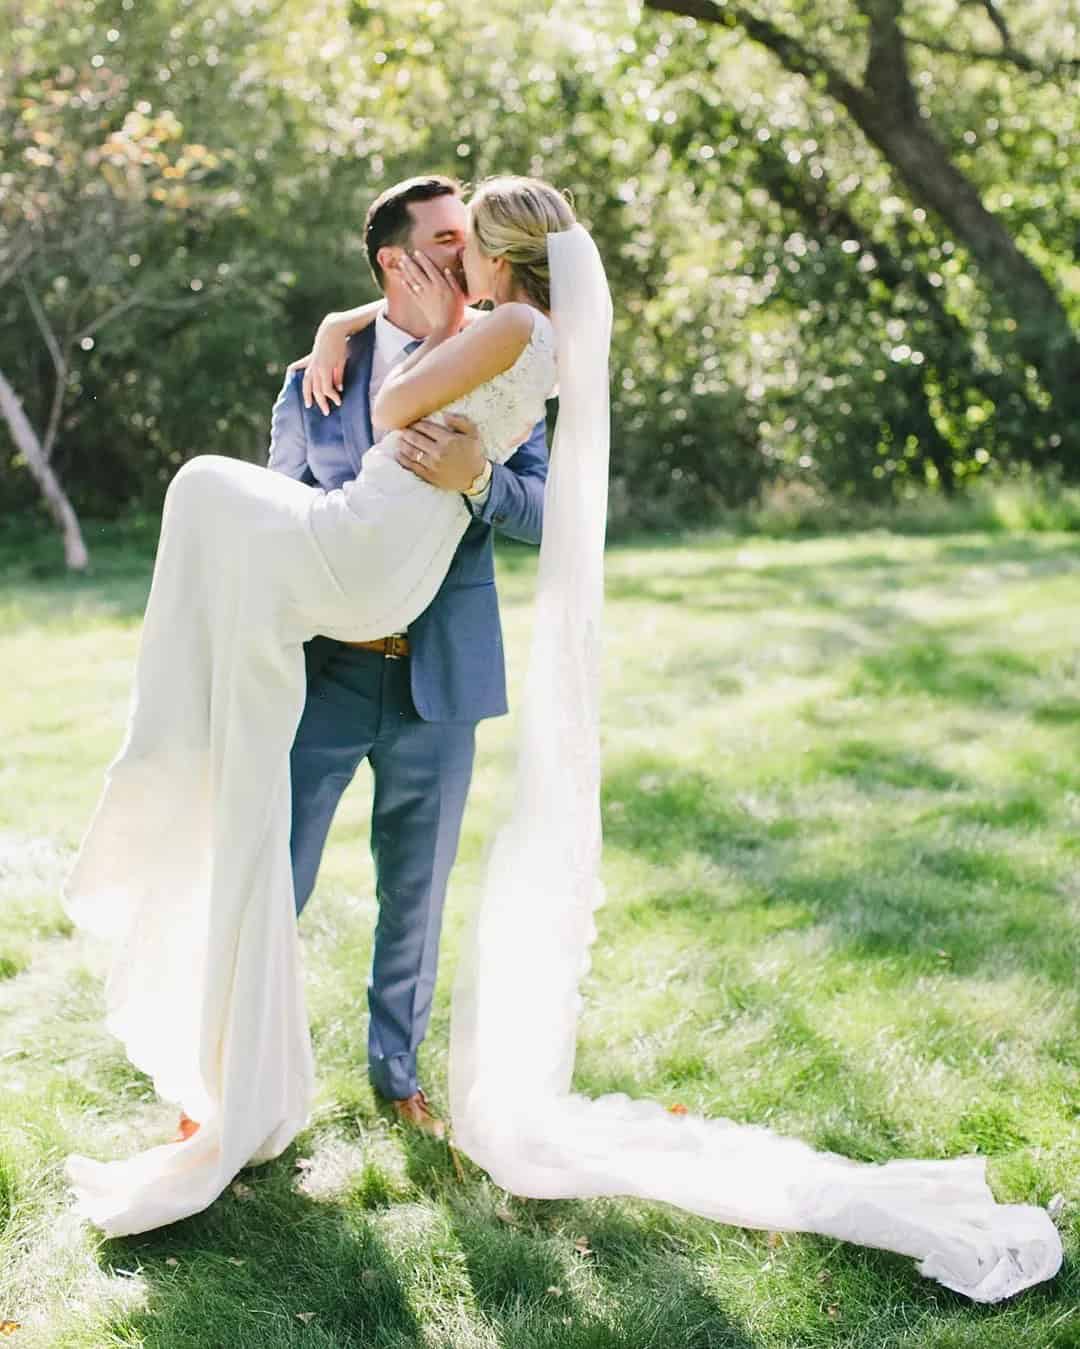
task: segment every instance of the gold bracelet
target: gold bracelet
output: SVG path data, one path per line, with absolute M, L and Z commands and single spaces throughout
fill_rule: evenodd
M 484 491 L 490 482 L 492 475 L 492 465 L 490 460 L 486 460 L 483 469 L 474 478 L 465 490 L 465 496 L 474 498 Z

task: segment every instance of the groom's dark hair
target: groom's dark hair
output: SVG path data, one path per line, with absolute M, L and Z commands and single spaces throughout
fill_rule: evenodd
M 414 223 L 408 208 L 410 202 L 430 200 L 445 195 L 462 195 L 462 185 L 455 179 L 441 175 L 427 175 L 411 178 L 392 186 L 379 195 L 368 209 L 365 221 L 365 244 L 369 262 L 373 275 L 380 288 L 384 288 L 385 278 L 377 257 L 379 250 L 386 246 L 406 246 Z

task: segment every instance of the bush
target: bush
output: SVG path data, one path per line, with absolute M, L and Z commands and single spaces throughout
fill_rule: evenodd
M 754 504 L 741 515 L 742 526 L 754 532 L 776 537 L 843 532 L 877 528 L 905 534 L 939 534 L 969 532 L 1036 533 L 1080 532 L 1080 489 L 1064 484 L 1055 474 L 1039 476 L 1027 470 L 999 480 L 984 479 L 950 495 L 930 488 L 910 489 L 894 502 L 871 503 L 830 493 L 810 482 L 794 479 L 779 480 L 764 487 Z

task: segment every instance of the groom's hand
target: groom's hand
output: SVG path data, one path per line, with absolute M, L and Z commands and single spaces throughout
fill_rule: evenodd
M 464 493 L 484 469 L 485 459 L 475 424 L 468 418 L 449 413 L 444 415 L 450 427 L 445 427 L 425 418 L 398 432 L 398 463 L 429 483 L 444 490 Z

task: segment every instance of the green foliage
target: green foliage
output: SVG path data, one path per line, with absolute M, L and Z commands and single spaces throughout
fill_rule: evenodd
M 59 25 L 47 0 L 28 0 L 0 41 L 0 218 L 12 242 L 0 248 L 0 361 L 40 430 L 51 416 L 53 365 L 35 326 L 27 285 L 58 334 L 74 345 L 54 459 L 79 508 L 97 514 L 156 504 L 177 463 L 207 449 L 258 459 L 265 453 L 270 408 L 288 360 L 305 352 L 320 314 L 372 295 L 359 233 L 365 206 L 385 183 L 427 167 L 475 179 L 494 171 L 536 172 L 569 189 L 604 251 L 615 291 L 613 522 L 645 526 L 706 519 L 758 500 L 771 483 L 798 483 L 837 502 L 881 502 L 922 489 L 945 493 L 1006 470 L 1078 472 L 1055 427 L 1047 395 L 1015 344 L 1015 321 L 955 239 L 921 207 L 817 80 L 790 74 L 737 23 L 711 26 L 595 0 L 522 9 L 516 0 L 492 0 L 479 14 L 462 0 L 336 3 L 317 15 L 297 2 L 165 3 L 135 13 L 113 0 L 84 0 Z M 951 55 L 941 46 L 988 49 L 998 40 L 982 8 L 943 0 L 905 15 L 914 78 L 926 115 L 948 152 L 1080 319 L 1076 248 L 1078 103 L 1059 52 L 1060 3 L 1040 0 L 1013 18 L 1012 38 L 1032 67 Z M 760 11 L 842 68 L 858 71 L 866 60 L 866 28 L 852 0 L 822 0 L 812 24 L 801 7 L 765 0 Z M 0 507 L 37 509 L 34 493 L 0 430 Z M 17 280 L 3 270 L 21 247 L 29 250 Z
M 17 1178 L 14 1160 L 0 1152 L 0 1237 L 11 1221 L 15 1209 L 17 1190 Z
M 896 500 L 881 502 L 861 500 L 849 495 L 834 495 L 802 479 L 779 479 L 768 485 L 749 509 L 726 516 L 730 525 L 778 537 L 877 528 L 903 533 L 939 534 L 975 530 L 1009 533 L 1080 532 L 1080 488 L 1065 483 L 1054 471 L 1043 475 L 1023 471 L 1002 477 L 983 475 L 963 492 L 948 497 L 933 488 L 907 486 Z

